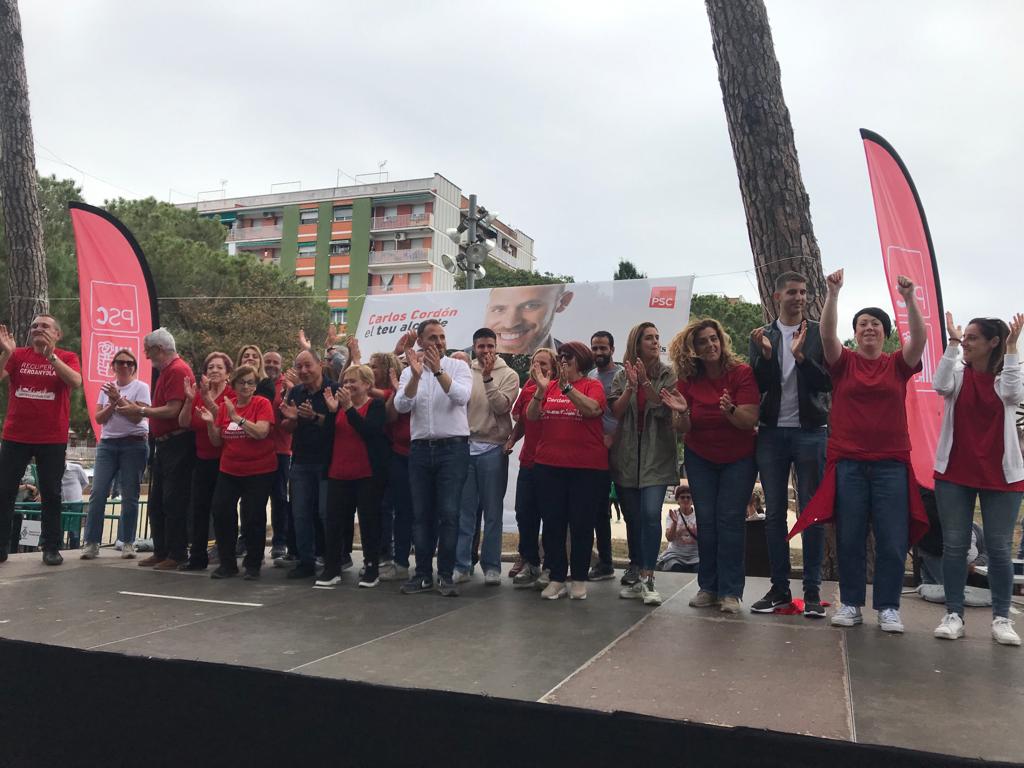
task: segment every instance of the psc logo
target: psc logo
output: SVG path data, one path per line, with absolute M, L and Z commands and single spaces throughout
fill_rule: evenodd
M 649 308 L 668 309 L 674 309 L 676 301 L 676 286 L 656 286 L 651 289 L 649 304 Z
M 129 333 L 138 333 L 140 329 L 139 323 L 137 290 L 135 285 L 97 281 L 93 281 L 90 286 L 91 323 L 96 330 Z

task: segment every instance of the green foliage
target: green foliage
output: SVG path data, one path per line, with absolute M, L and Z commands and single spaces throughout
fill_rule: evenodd
M 265 265 L 250 256 L 228 256 L 223 247 L 225 231 L 220 223 L 150 198 L 142 200 L 110 200 L 103 206 L 124 223 L 139 242 L 151 268 L 159 299 L 160 322 L 175 335 L 180 355 L 193 365 L 199 364 L 207 353 L 217 348 L 233 356 L 245 342 L 280 350 L 286 360 L 297 351 L 297 331 L 303 327 L 311 339 L 325 338 L 329 313 L 325 299 L 314 297 L 310 289 L 271 265 Z M 51 309 L 63 326 L 62 348 L 81 350 L 79 293 L 75 246 L 67 202 L 81 200 L 80 189 L 71 181 L 50 177 L 39 178 L 39 196 L 43 220 Z M 71 427 L 81 436 L 91 432 L 83 396 L 77 392 L 72 399 Z M 6 290 L 0 292 L 0 318 L 9 317 L 9 298 Z M 5 242 L 0 237 L 0 271 L 6 274 L 7 258 Z M 0 419 L 6 411 L 6 396 L 0 399 Z
M 883 345 L 883 353 L 889 353 L 894 352 L 902 347 L 898 333 L 892 333 L 885 341 Z M 856 350 L 858 346 L 854 338 L 848 338 L 843 343 L 844 346 L 852 350 Z
M 617 269 L 613 276 L 613 280 L 642 279 L 647 278 L 647 274 L 640 272 L 636 266 L 629 260 L 620 259 Z
M 475 282 L 475 289 L 499 287 L 540 285 L 545 284 L 569 283 L 576 282 L 572 276 L 556 274 L 549 272 L 540 273 L 535 271 L 510 269 L 503 267 L 492 261 L 486 265 L 486 277 Z M 465 273 L 460 271 L 455 277 L 456 288 L 460 290 L 465 289 Z
M 761 305 L 739 300 L 728 299 L 722 296 L 711 294 L 694 294 L 691 300 L 690 320 L 713 318 L 720 322 L 731 339 L 734 352 L 743 357 L 747 355 L 749 338 L 753 330 L 765 324 Z

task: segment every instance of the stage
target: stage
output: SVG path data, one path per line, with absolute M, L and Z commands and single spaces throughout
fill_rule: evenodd
M 837 740 L 1012 762 L 1024 760 L 1024 650 L 994 645 L 989 635 L 990 609 L 968 609 L 966 638 L 956 642 L 937 641 L 931 634 L 943 608 L 906 595 L 902 610 L 907 633 L 898 637 L 879 632 L 873 611 L 865 611 L 865 626 L 843 630 L 799 616 L 728 615 L 686 606 L 697 585 L 691 574 L 658 574 L 658 586 L 665 602 L 657 610 L 618 597 L 619 581 L 590 584 L 587 601 L 542 601 L 537 591 L 485 586 L 479 572 L 456 599 L 436 594 L 400 595 L 397 582 L 357 590 L 355 569 L 345 572 L 341 586 L 327 589 L 285 579 L 285 570 L 265 567 L 260 581 L 213 580 L 205 573 L 152 572 L 105 547 L 99 560 L 84 562 L 68 551 L 63 567 L 45 568 L 37 553 L 14 555 L 0 569 L 0 638 L 133 656 L 211 662 L 325 678 L 643 715 L 729 727 L 740 726 Z M 748 579 L 745 607 L 767 591 L 766 579 Z M 96 680 L 91 686 L 119 686 L 130 706 L 132 680 Z M 522 737 L 510 729 L 508 745 L 513 750 Z M 828 600 L 835 587 L 829 583 L 821 592 Z M 4 668 L 5 678 L 20 671 Z

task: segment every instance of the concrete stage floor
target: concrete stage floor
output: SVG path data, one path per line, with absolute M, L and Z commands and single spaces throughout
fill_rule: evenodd
M 45 568 L 38 554 L 13 555 L 0 569 L 0 637 L 138 655 L 203 660 L 398 686 L 441 689 L 607 710 L 622 710 L 728 726 L 739 725 L 996 760 L 1024 761 L 1024 648 L 997 647 L 989 638 L 990 609 L 968 609 L 966 638 L 957 642 L 939 641 L 930 635 L 943 609 L 908 595 L 903 602 L 905 636 L 886 635 L 876 627 L 874 611 L 865 611 L 865 626 L 843 630 L 798 616 L 725 615 L 686 606 L 697 587 L 693 574 L 660 574 L 657 581 L 665 602 L 656 610 L 618 598 L 619 581 L 590 584 L 587 601 L 542 601 L 536 591 L 485 586 L 479 572 L 456 599 L 436 594 L 400 595 L 397 582 L 357 590 L 355 569 L 345 572 L 343 585 L 325 590 L 287 580 L 283 569 L 265 567 L 260 581 L 210 580 L 208 573 L 157 573 L 121 559 L 109 548 L 96 561 L 85 562 L 69 551 L 64 567 Z M 745 606 L 767 591 L 766 579 L 747 579 Z M 129 694 L 131 681 L 110 680 Z

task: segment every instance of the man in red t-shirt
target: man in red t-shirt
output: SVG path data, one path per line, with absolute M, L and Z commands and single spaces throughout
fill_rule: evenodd
M 149 419 L 150 431 L 155 444 L 148 501 L 148 512 L 154 546 L 153 555 L 139 562 L 139 567 L 152 567 L 156 570 L 174 570 L 187 560 L 187 516 L 192 470 L 195 459 L 195 439 L 193 430 L 179 426 L 179 413 L 185 400 L 185 382 L 196 383 L 192 369 L 177 355 L 175 339 L 166 328 L 158 328 L 144 338 L 145 355 L 159 373 L 152 392 L 152 404 L 129 403 L 116 409 L 127 416 L 138 415 Z
M 30 461 L 36 460 L 42 506 L 40 545 L 43 551 L 43 562 L 48 565 L 60 565 L 63 561 L 60 551 L 61 480 L 64 473 L 70 414 L 70 392 L 83 384 L 77 354 L 55 347 L 62 336 L 59 322 L 52 315 L 40 314 L 33 319 L 29 334 L 29 346 L 16 348 L 14 338 L 5 326 L 0 325 L 0 382 L 8 378 L 8 408 L 0 445 L 0 563 L 7 561 L 14 505 L 20 481 Z

